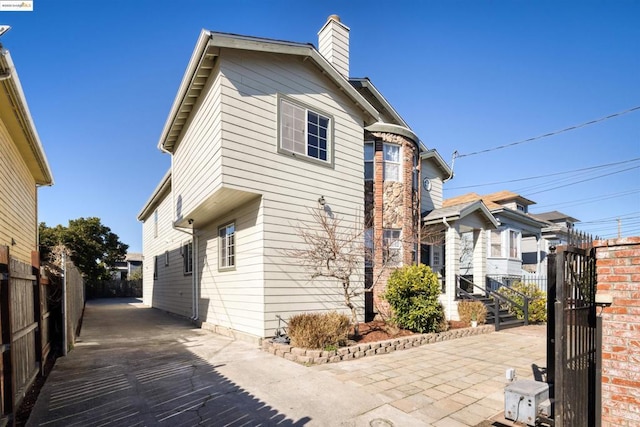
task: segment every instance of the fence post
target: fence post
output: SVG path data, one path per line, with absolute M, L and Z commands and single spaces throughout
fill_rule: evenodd
M 524 304 L 523 310 L 524 312 L 524 316 L 525 326 L 529 325 L 529 318 L 528 320 L 529 312 L 529 299 L 525 294 L 523 302 Z
M 0 381 L 0 421 L 4 420 L 9 415 L 12 413 L 13 401 L 13 390 L 10 347 L 11 337 L 9 281 L 10 273 L 9 267 L 10 263 L 10 255 L 8 246 L 0 246 L 0 336 L 1 340 Z

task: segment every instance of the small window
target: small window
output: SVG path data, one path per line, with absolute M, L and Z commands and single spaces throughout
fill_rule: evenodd
M 231 223 L 219 228 L 219 269 L 229 269 L 235 267 L 235 223 Z
M 331 118 L 284 99 L 282 99 L 280 106 L 280 148 L 285 151 L 296 154 L 298 154 L 327 163 L 331 161 Z
M 384 254 L 383 261 L 386 263 L 397 264 L 401 263 L 402 248 L 401 239 L 401 230 L 395 229 L 385 229 L 383 233 L 383 238 Z
M 158 256 L 154 256 L 153 276 L 153 279 L 156 280 L 158 279 Z
M 391 144 L 383 144 L 384 156 L 383 155 L 384 162 L 384 181 L 401 181 L 400 176 L 401 178 L 400 146 Z
M 519 233 L 515 231 L 511 230 L 509 232 L 509 257 L 512 258 L 518 258 L 519 256 L 518 244 L 519 238 Z
M 191 241 L 183 246 L 183 271 L 185 275 L 192 274 L 193 268 L 193 245 Z
M 169 251 L 165 251 L 165 266 L 168 266 L 169 264 Z
M 501 233 L 498 229 L 494 231 L 489 231 L 490 235 L 490 257 L 502 257 L 502 240 Z
M 365 142 L 364 147 L 364 177 L 365 181 L 369 181 L 374 179 L 374 165 L 375 147 L 373 142 Z

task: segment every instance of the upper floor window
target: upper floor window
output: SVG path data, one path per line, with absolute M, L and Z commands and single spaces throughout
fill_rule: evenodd
M 375 146 L 373 142 L 365 142 L 364 147 L 364 180 L 374 180 L 374 166 Z
M 331 118 L 325 115 L 289 101 L 281 98 L 280 105 L 280 149 L 294 154 L 298 154 L 325 162 L 331 162 Z
M 399 145 L 389 144 L 383 144 L 384 175 L 384 181 L 401 181 L 401 169 L 400 154 L 401 148 Z
M 227 269 L 235 267 L 235 223 L 231 223 L 219 228 L 219 269 Z

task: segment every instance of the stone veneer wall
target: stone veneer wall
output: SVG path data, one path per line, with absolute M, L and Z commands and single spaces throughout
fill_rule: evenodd
M 262 345 L 263 350 L 280 357 L 303 364 L 322 364 L 338 362 L 402 350 L 436 342 L 446 341 L 463 337 L 490 333 L 495 331 L 495 325 L 483 325 L 476 328 L 458 329 L 436 333 L 420 334 L 376 342 L 355 345 L 329 351 L 300 348 L 280 343 L 275 343 L 270 340 L 263 340 Z
M 373 258 L 373 300 L 374 310 L 384 317 L 389 315 L 389 304 L 380 297 L 386 290 L 386 283 L 391 272 L 397 265 L 385 265 L 383 255 L 383 232 L 385 228 L 402 229 L 402 260 L 400 265 L 411 265 L 414 260 L 415 245 L 418 241 L 419 219 L 419 191 L 412 189 L 414 158 L 418 153 L 417 143 L 401 135 L 379 132 L 375 132 L 365 135 L 365 141 L 375 140 L 374 171 L 374 182 L 365 182 L 365 220 L 373 223 L 375 252 Z M 401 146 L 402 182 L 384 182 L 383 143 L 397 144 Z
M 622 426 L 627 427 L 640 425 L 640 236 L 627 238 L 596 241 L 597 290 L 599 296 L 606 293 L 613 298 L 612 305 L 603 309 L 602 314 L 603 329 L 602 356 L 602 426 Z

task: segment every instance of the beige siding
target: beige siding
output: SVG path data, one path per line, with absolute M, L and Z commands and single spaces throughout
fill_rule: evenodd
M 37 250 L 37 204 L 36 185 L 34 180 L 11 138 L 3 122 L 0 122 L 0 245 L 10 246 L 11 255 L 27 263 L 31 263 L 31 252 Z M 12 239 L 16 244 L 12 246 Z
M 158 234 L 155 238 L 154 212 L 143 222 L 143 252 L 144 256 L 143 271 L 143 301 L 147 305 L 188 317 L 192 317 L 192 298 L 193 294 L 192 275 L 185 275 L 183 269 L 183 259 L 181 247 L 192 239 L 189 235 L 180 231 L 173 229 L 171 211 L 171 194 L 167 193 L 157 208 L 158 216 Z M 154 279 L 154 259 L 158 257 L 157 270 L 157 279 Z M 165 266 L 165 251 L 169 256 L 169 263 Z
M 263 242 L 262 236 L 263 218 L 263 211 L 259 197 L 241 207 L 217 219 L 205 228 L 198 230 L 198 268 L 200 280 L 200 296 L 199 317 L 201 321 L 261 337 L 264 331 L 264 301 Z M 218 228 L 234 222 L 236 229 L 235 243 L 236 247 L 236 269 L 224 271 L 219 269 L 218 258 L 220 253 L 219 249 Z
M 441 172 L 437 169 L 432 160 L 421 160 L 421 180 L 420 185 L 423 186 L 422 181 L 427 177 L 431 183 L 431 190 L 427 191 L 421 186 L 421 212 L 428 212 L 442 207 L 443 199 L 443 184 L 440 176 Z
M 175 216 L 179 219 L 193 210 L 221 186 L 221 127 L 220 76 L 215 69 L 204 89 L 200 100 L 195 106 L 190 119 L 187 123 L 179 144 L 174 155 L 173 174 L 172 179 L 175 196 L 176 209 Z
M 265 54 L 245 55 L 234 52 L 224 52 L 220 68 L 223 75 L 222 84 L 223 181 L 225 186 L 263 194 L 264 224 L 264 286 L 265 336 L 272 335 L 277 325 L 276 314 L 287 318 L 296 312 L 339 309 L 344 308 L 340 285 L 334 282 L 311 281 L 308 273 L 299 268 L 300 261 L 290 259 L 283 255 L 283 249 L 300 243 L 293 226 L 310 221 L 309 209 L 318 207 L 317 199 L 323 195 L 334 213 L 344 218 L 346 227 L 360 227 L 364 208 L 363 189 L 363 122 L 361 114 L 343 94 L 312 65 L 297 58 L 277 57 Z M 278 153 L 278 95 L 287 97 L 333 117 L 333 167 L 315 164 L 302 159 Z M 356 286 L 363 286 L 356 278 Z M 363 296 L 358 303 L 363 305 Z

